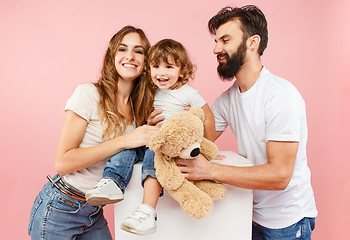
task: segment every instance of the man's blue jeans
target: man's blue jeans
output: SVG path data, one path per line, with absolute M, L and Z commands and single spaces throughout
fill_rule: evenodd
M 105 168 L 103 172 L 103 178 L 108 178 L 114 180 L 119 187 L 124 192 L 126 187 L 130 181 L 133 171 L 134 164 L 139 161 L 142 161 L 142 168 L 141 183 L 143 184 L 144 180 L 149 176 L 156 178 L 155 174 L 154 161 L 154 152 L 148 148 L 144 147 L 138 147 L 140 148 L 129 149 L 121 151 L 111 157 L 111 158 L 106 164 Z
M 101 206 L 92 206 L 83 201 L 76 200 L 60 192 L 51 182 L 47 182 L 37 196 L 34 202 L 31 212 L 28 227 L 28 232 L 32 240 L 74 240 L 95 240 L 97 239 L 112 240 L 112 238 L 106 220 L 103 215 L 103 211 Z M 55 175 L 54 180 L 59 186 L 64 187 L 57 181 L 62 177 Z M 80 193 L 84 194 L 72 186 L 65 182 L 65 184 Z
M 252 226 L 252 239 L 255 240 L 307 240 L 311 240 L 311 234 L 315 227 L 315 218 L 303 218 L 298 222 L 288 227 L 280 229 L 272 229 L 264 227 L 254 222 Z

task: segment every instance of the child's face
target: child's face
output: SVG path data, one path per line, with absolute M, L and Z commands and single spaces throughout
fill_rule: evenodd
M 178 79 L 178 78 L 183 75 L 180 73 L 181 68 L 176 65 L 173 57 L 169 56 L 167 60 L 168 60 L 168 63 L 163 61 L 162 61 L 158 64 L 151 64 L 150 66 L 151 74 L 151 78 L 155 85 L 160 89 L 172 89 L 173 87 L 176 83 Z

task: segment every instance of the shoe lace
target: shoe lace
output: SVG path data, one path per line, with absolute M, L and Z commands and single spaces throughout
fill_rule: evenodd
M 101 187 L 107 184 L 110 180 L 108 179 L 102 179 L 96 184 L 95 188 Z

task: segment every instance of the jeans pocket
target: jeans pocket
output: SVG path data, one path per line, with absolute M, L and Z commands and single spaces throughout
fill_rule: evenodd
M 75 213 L 79 211 L 80 207 L 79 203 L 69 197 L 67 197 L 64 195 L 58 194 L 54 199 L 50 207 L 51 210 L 56 212 L 67 213 Z
M 35 199 L 31 210 L 30 217 L 28 225 L 28 233 L 29 235 L 32 227 L 33 220 L 38 208 L 39 208 L 40 204 L 41 206 L 42 201 L 41 197 L 38 195 L 40 194 L 38 194 Z

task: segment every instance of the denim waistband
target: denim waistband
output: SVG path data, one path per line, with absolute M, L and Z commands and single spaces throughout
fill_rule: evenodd
M 59 188 L 56 190 L 58 190 L 62 193 L 74 199 L 85 202 L 86 201 L 84 196 L 85 196 L 85 194 L 68 183 L 58 174 L 56 174 L 52 179 L 52 183 L 50 179 L 49 183 L 54 186 L 52 187 Z M 67 193 L 63 193 L 68 191 L 68 195 Z M 76 197 L 74 196 L 78 196 L 78 200 Z M 49 175 L 48 178 L 50 178 Z M 81 196 L 81 197 L 79 196 L 80 194 Z M 81 198 L 83 198 L 85 199 L 81 199 Z M 63 189 L 63 191 L 65 192 L 62 192 Z

